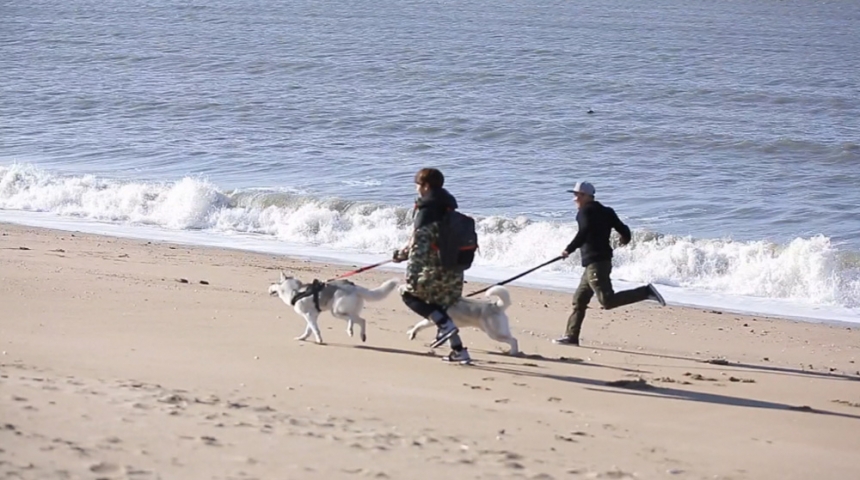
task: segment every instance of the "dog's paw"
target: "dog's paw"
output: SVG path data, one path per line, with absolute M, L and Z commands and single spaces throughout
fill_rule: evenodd
M 410 340 L 414 340 L 416 337 L 416 333 L 417 332 L 409 330 L 411 331 L 407 332 L 408 338 Z
M 366 334 L 362 333 L 360 336 L 362 342 L 366 342 Z

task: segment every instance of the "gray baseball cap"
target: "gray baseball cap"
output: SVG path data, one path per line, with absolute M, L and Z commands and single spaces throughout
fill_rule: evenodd
M 594 196 L 596 192 L 595 187 L 590 183 L 586 181 L 577 182 L 572 190 L 567 190 L 566 193 L 580 193 L 589 195 Z

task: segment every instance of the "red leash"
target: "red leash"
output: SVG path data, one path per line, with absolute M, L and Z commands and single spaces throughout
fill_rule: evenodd
M 394 260 L 390 259 L 371 265 L 365 266 L 360 268 L 343 274 L 326 281 L 326 283 L 345 278 L 367 271 L 389 263 Z

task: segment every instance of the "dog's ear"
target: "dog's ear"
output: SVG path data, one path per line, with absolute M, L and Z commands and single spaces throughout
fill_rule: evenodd
M 280 274 L 280 281 L 281 283 L 287 280 L 287 277 L 283 271 L 281 271 Z

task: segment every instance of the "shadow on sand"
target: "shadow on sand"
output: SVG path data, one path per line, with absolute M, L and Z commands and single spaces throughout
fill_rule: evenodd
M 811 370 L 798 369 L 774 366 L 728 362 L 724 364 L 715 364 L 714 367 L 719 367 L 720 369 L 731 368 L 743 369 L 765 373 L 769 373 L 810 377 L 828 379 L 841 380 L 860 381 L 860 376 L 828 372 L 818 372 Z M 698 358 L 645 352 L 601 347 L 590 347 L 591 349 L 608 352 L 657 358 L 661 358 L 686 361 L 697 363 L 701 365 L 709 365 L 711 361 Z
M 545 373 L 535 370 L 536 364 L 529 364 L 528 360 L 544 361 L 570 364 L 579 366 L 602 367 L 627 371 L 623 369 L 578 361 L 580 359 L 555 359 L 532 355 L 525 355 L 518 357 L 496 354 L 497 356 L 527 361 L 523 363 L 495 361 L 479 362 L 467 368 L 500 374 L 545 379 L 581 385 L 592 391 L 619 394 L 707 403 L 730 406 L 810 413 L 860 420 L 860 416 L 811 408 L 807 406 L 800 406 L 733 396 L 654 386 L 641 381 L 621 381 L 630 387 L 612 385 L 604 381 L 580 377 Z M 434 353 L 383 347 L 360 345 L 331 345 L 335 346 L 384 353 L 424 357 L 437 357 Z M 701 362 L 701 360 L 679 357 L 669 357 L 679 359 Z M 740 366 L 734 363 L 730 366 Z
M 860 420 L 860 415 L 855 415 L 810 408 L 806 406 L 799 406 L 733 396 L 654 386 L 643 382 L 629 381 L 630 388 L 611 385 L 605 381 L 572 376 L 550 374 L 486 365 L 475 365 L 474 368 L 489 372 L 547 379 L 583 385 L 589 390 L 611 393 L 699 402 L 731 406 L 803 412 L 834 416 Z

